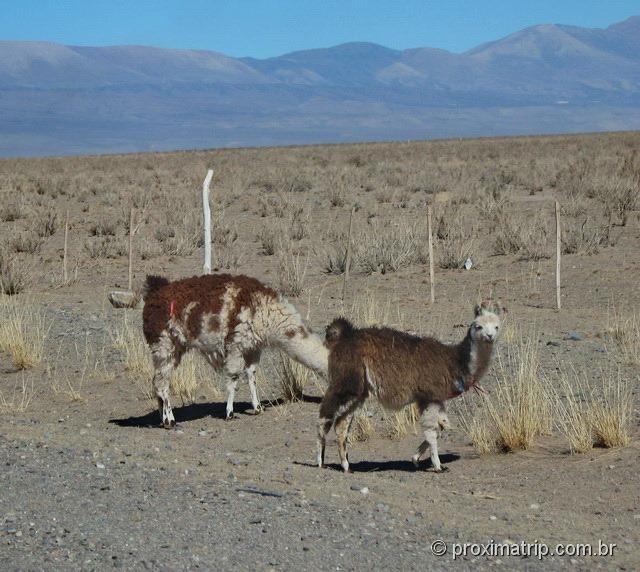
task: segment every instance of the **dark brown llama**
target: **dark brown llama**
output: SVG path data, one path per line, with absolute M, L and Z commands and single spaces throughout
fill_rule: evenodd
M 437 442 L 438 430 L 449 426 L 443 402 L 472 388 L 479 389 L 478 383 L 488 369 L 500 328 L 500 307 L 489 309 L 485 303 L 475 308 L 475 317 L 464 339 L 459 344 L 447 345 L 431 337 L 422 338 L 388 328 L 356 328 L 345 318 L 335 319 L 326 329 L 326 343 L 329 349 L 329 386 L 321 403 L 318 433 L 318 466 L 324 466 L 326 435 L 335 424 L 341 464 L 345 472 L 350 471 L 346 447 L 350 424 L 356 410 L 373 394 L 386 409 L 398 410 L 414 402 L 419 410 L 425 438 L 413 458 L 415 465 L 430 446 L 433 469 L 438 472 L 443 470 L 438 455 Z
M 145 338 L 151 349 L 155 371 L 153 381 L 164 428 L 171 428 L 176 424 L 169 400 L 170 376 L 187 350 L 194 348 L 200 351 L 214 368 L 222 369 L 227 379 L 227 419 L 233 417 L 233 403 L 238 380 L 243 379 L 249 383 L 253 408 L 256 413 L 260 411 L 255 382 L 255 371 L 260 359 L 262 349 L 267 346 L 276 346 L 304 365 L 326 375 L 328 352 L 321 339 L 306 328 L 299 314 L 289 302 L 274 290 L 254 278 L 242 275 L 217 274 L 193 277 L 173 282 L 161 277 L 148 276 L 144 295 L 143 326 Z

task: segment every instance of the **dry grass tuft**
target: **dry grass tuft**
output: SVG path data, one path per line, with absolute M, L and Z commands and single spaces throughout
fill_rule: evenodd
M 593 437 L 591 411 L 590 403 L 593 397 L 592 388 L 585 375 L 580 375 L 574 370 L 568 373 L 561 371 L 556 390 L 563 395 L 556 395 L 555 402 L 556 413 L 555 418 L 558 429 L 567 440 L 572 454 L 589 452 L 593 446 Z
M 32 280 L 31 275 L 24 265 L 20 265 L 15 258 L 10 257 L 6 254 L 0 253 L 0 294 L 11 295 L 15 295 L 20 293 L 27 289 Z
M 296 254 L 291 250 L 281 254 L 279 258 L 279 288 L 282 293 L 288 296 L 297 297 L 304 293 L 306 276 L 309 263 L 309 255 L 302 261 L 300 252 Z
M 28 379 L 22 374 L 20 382 L 15 381 L 11 397 L 7 398 L 0 390 L 0 412 L 4 414 L 18 412 L 20 413 L 26 411 L 30 404 L 35 393 L 34 388 L 33 378 Z
M 294 402 L 302 400 L 303 396 L 303 392 L 313 374 L 308 368 L 297 362 L 284 353 L 279 352 L 275 367 L 283 400 L 290 402 Z
M 621 378 L 620 371 L 603 375 L 601 379 L 601 385 L 595 393 L 595 397 L 589 412 L 593 430 L 594 444 L 601 447 L 620 447 L 628 445 L 632 439 L 630 435 L 633 407 L 633 394 L 631 384 Z
M 14 365 L 18 369 L 27 369 L 32 368 L 40 364 L 44 356 L 44 345 L 50 326 L 42 312 L 36 309 L 31 302 L 23 298 L 8 297 L 0 294 L 0 349 L 10 355 Z
M 373 413 L 371 409 L 365 404 L 354 413 L 348 437 L 348 443 L 362 442 L 366 441 L 376 433 L 374 424 L 372 419 Z
M 461 429 L 469 438 L 473 446 L 480 455 L 488 454 L 496 451 L 497 446 L 495 432 L 487 408 L 480 405 L 471 405 L 470 399 L 465 396 L 454 402 L 454 410 L 459 420 Z
M 540 374 L 537 335 L 529 335 L 526 339 L 521 336 L 515 344 L 507 349 L 506 357 L 498 354 L 496 366 L 496 383 L 489 396 L 484 397 L 482 405 L 472 409 L 468 404 L 462 404 L 458 410 L 462 427 L 469 437 L 479 453 L 484 454 L 495 450 L 507 452 L 530 448 L 537 436 L 551 433 L 553 421 L 552 392 L 546 379 Z
M 636 365 L 640 364 L 640 320 L 637 314 L 628 312 L 625 316 L 614 308 L 613 313 L 609 315 L 606 332 L 614 343 L 614 349 L 623 363 Z
M 551 433 L 553 421 L 551 394 L 547 382 L 541 374 L 539 366 L 539 353 L 536 335 L 531 335 L 526 339 L 522 338 L 519 342 L 507 350 L 506 361 L 498 353 L 496 384 L 490 398 L 486 400 L 489 415 L 496 429 L 497 436 L 496 441 L 500 450 L 509 451 L 530 448 L 537 436 Z
M 414 404 L 410 404 L 399 411 L 391 412 L 384 412 L 383 418 L 386 434 L 392 439 L 401 439 L 410 433 L 417 434 L 417 428 L 419 421 L 419 417 L 417 408 Z

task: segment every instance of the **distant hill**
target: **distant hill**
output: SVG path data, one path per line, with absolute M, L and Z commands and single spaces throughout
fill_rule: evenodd
M 549 24 L 534 26 L 460 54 L 432 48 L 417 48 L 400 51 L 369 43 L 350 43 L 328 48 L 300 51 L 269 59 L 233 58 L 214 51 L 173 50 L 139 46 L 81 47 L 42 42 L 0 42 L 0 155 L 73 154 L 227 146 L 266 145 L 384 139 L 402 139 L 632 129 L 640 129 L 640 17 L 636 16 L 601 30 Z

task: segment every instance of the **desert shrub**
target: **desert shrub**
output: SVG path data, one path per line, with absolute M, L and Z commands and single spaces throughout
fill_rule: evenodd
M 574 225 L 568 226 L 562 233 L 562 252 L 565 254 L 585 254 L 590 255 L 598 253 L 601 247 L 610 245 L 610 227 L 606 225 L 588 225 L 588 219 L 585 219 L 580 226 Z
M 15 295 L 24 291 L 31 281 L 31 276 L 26 267 L 18 263 L 17 259 L 11 257 L 6 253 L 0 252 L 0 293 L 7 295 Z
M 260 253 L 266 256 L 271 256 L 275 254 L 277 250 L 277 234 L 275 229 L 271 227 L 265 225 L 260 230 L 257 238 L 260 243 Z
M 237 229 L 233 226 L 224 222 L 223 218 L 219 217 L 213 224 L 212 233 L 212 243 L 225 247 L 229 247 L 238 240 L 238 234 Z
M 342 207 L 345 205 L 345 201 L 344 192 L 336 186 L 332 186 L 329 190 L 328 196 L 329 198 L 329 204 L 333 207 Z
M 243 250 L 236 244 L 232 244 L 228 246 L 220 246 L 214 249 L 215 265 L 216 269 L 235 269 L 239 267 L 243 258 Z
M 309 261 L 309 257 L 301 259 L 301 253 L 295 253 L 290 249 L 279 256 L 279 288 L 282 293 L 288 296 L 296 297 L 301 295 L 305 290 L 306 275 Z
M 124 241 L 111 236 L 101 236 L 85 241 L 84 246 L 85 251 L 91 259 L 113 259 L 125 256 L 128 252 L 128 248 Z
M 607 180 L 607 187 L 600 190 L 599 195 L 605 207 L 605 216 L 610 219 L 617 218 L 618 222 L 621 226 L 626 226 L 628 219 L 629 213 L 637 209 L 640 203 L 640 179 L 628 177 L 624 178 L 619 177 Z
M 409 266 L 415 262 L 420 246 L 416 227 L 400 221 L 392 221 L 378 222 L 374 220 L 367 227 L 356 234 L 354 241 L 354 259 L 357 266 L 366 274 L 378 272 L 382 273 L 393 272 Z
M 461 225 L 455 229 L 450 229 L 447 233 L 447 237 L 436 242 L 434 249 L 438 266 L 443 269 L 450 269 L 461 268 L 468 258 L 474 259 L 477 246 L 476 240 L 473 238 L 470 230 L 465 228 Z M 476 265 L 478 260 L 473 260 Z
M 31 302 L 20 297 L 10 298 L 0 295 L 0 349 L 9 355 L 17 369 L 28 369 L 40 364 L 44 356 L 45 341 L 50 326 L 42 312 L 35 308 Z
M 287 191 L 297 193 L 307 192 L 311 191 L 313 187 L 313 183 L 309 180 L 305 178 L 299 177 L 295 177 L 287 186 Z
M 54 212 L 49 212 L 42 215 L 36 219 L 34 226 L 35 231 L 39 237 L 44 238 L 52 236 L 55 234 L 57 227 L 57 214 Z
M 523 217 L 504 214 L 497 224 L 495 237 L 493 245 L 493 254 L 497 255 L 512 254 L 518 254 L 522 260 L 538 260 L 550 257 L 547 247 L 549 234 L 548 227 L 541 214 L 531 217 Z
M 114 220 L 103 219 L 98 221 L 91 224 L 89 228 L 89 232 L 90 236 L 98 237 L 102 237 L 115 236 L 117 228 L 117 224 Z
M 18 220 L 24 217 L 25 213 L 24 209 L 21 204 L 16 202 L 4 204 L 0 210 L 0 221 L 5 222 L 13 222 Z
M 19 253 L 34 254 L 40 252 L 44 240 L 32 232 L 30 233 L 22 233 L 15 237 L 11 242 L 11 246 L 15 252 Z
M 336 246 L 333 246 L 325 255 L 325 262 L 323 268 L 323 272 L 326 274 L 343 275 L 346 269 L 347 249 L 345 244 L 340 244 Z
M 166 225 L 162 225 L 157 227 L 154 231 L 154 236 L 157 241 L 162 243 L 176 236 L 176 231 L 172 226 Z

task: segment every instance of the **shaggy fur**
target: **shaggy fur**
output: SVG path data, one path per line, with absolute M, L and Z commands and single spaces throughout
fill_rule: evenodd
M 457 396 L 473 387 L 478 388 L 477 384 L 488 369 L 500 326 L 499 309 L 490 310 L 483 304 L 475 308 L 475 318 L 464 339 L 456 345 L 446 345 L 433 338 L 422 338 L 388 328 L 369 328 L 357 329 L 345 318 L 337 318 L 326 329 L 326 343 L 329 349 L 329 387 L 321 404 L 318 443 L 318 465 L 323 466 L 326 434 L 335 423 L 341 463 L 346 472 L 349 467 L 346 450 L 346 441 L 351 420 L 355 412 L 371 394 L 387 409 L 398 410 L 414 402 L 419 409 L 426 438 L 414 456 L 415 464 L 430 445 L 434 470 L 442 471 L 437 450 L 437 430 L 448 427 L 449 423 L 445 412 L 444 401 Z
M 254 278 L 242 275 L 219 274 L 192 277 L 174 282 L 155 276 L 148 276 L 144 293 L 143 328 L 145 337 L 151 349 L 155 371 L 153 381 L 162 417 L 162 425 L 166 428 L 174 427 L 175 423 L 169 399 L 169 379 L 186 351 L 192 348 L 199 350 L 214 368 L 222 370 L 227 378 L 227 419 L 233 417 L 233 401 L 239 378 L 245 379 L 249 384 L 254 412 L 261 411 L 255 385 L 255 372 L 263 348 L 270 345 L 277 346 L 301 363 L 325 375 L 327 371 L 328 352 L 319 337 L 308 331 L 294 307 L 274 290 Z

